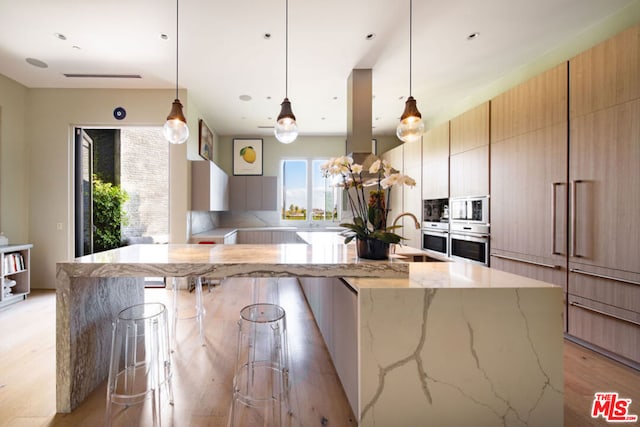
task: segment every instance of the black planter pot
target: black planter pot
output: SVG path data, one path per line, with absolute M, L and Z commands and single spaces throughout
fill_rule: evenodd
M 357 254 L 359 258 L 375 260 L 381 260 L 388 259 L 389 253 L 390 244 L 379 240 L 371 239 L 364 240 L 356 239 Z

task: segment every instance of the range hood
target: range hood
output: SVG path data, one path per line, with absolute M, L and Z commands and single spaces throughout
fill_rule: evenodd
M 346 153 L 352 157 L 355 163 L 362 164 L 365 170 L 378 158 L 372 152 L 372 69 L 353 69 L 347 80 L 347 130 Z

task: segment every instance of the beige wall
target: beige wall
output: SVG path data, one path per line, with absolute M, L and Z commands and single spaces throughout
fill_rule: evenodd
M 28 225 L 30 242 L 34 244 L 31 263 L 32 288 L 55 288 L 55 262 L 73 258 L 73 234 L 72 145 L 73 126 L 111 127 L 126 126 L 160 126 L 164 123 L 174 97 L 171 90 L 29 89 L 27 93 L 25 136 L 27 142 L 30 174 L 28 196 L 29 210 L 31 214 Z M 170 146 L 170 241 L 183 244 L 186 240 L 186 216 L 188 205 L 187 191 L 188 185 L 187 148 L 197 142 L 197 136 L 190 127 L 191 135 L 188 144 Z M 127 110 L 126 118 L 120 121 L 113 119 L 112 110 L 120 105 Z M 181 100 L 185 104 L 186 94 L 181 93 Z M 57 230 L 57 224 L 62 224 L 62 230 Z M 188 121 L 194 122 L 187 111 Z
M 27 88 L 0 74 L 0 231 L 4 233 L 11 243 L 23 243 L 29 240 L 28 220 L 29 210 L 28 202 L 29 190 L 29 163 L 27 159 L 27 153 L 25 137 L 25 107 Z

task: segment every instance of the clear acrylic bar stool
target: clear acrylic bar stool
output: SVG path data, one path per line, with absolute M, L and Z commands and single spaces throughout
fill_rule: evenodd
M 110 426 L 114 420 L 127 424 L 138 423 L 142 411 L 143 404 L 147 399 L 151 399 L 151 409 L 154 426 L 161 426 L 162 388 L 166 389 L 169 403 L 173 405 L 173 393 L 171 381 L 171 367 L 167 313 L 166 307 L 160 303 L 145 303 L 129 307 L 121 311 L 113 324 L 112 342 L 107 391 L 105 425 Z M 114 405 L 123 406 L 122 410 L 114 412 Z M 132 410 L 135 404 L 137 411 Z
M 197 276 L 195 279 L 194 290 L 195 288 L 195 304 L 192 311 L 190 310 L 185 314 L 180 307 L 178 294 L 179 295 L 180 290 L 175 276 L 172 281 L 173 305 L 172 333 L 171 340 L 171 345 L 174 350 L 176 349 L 177 339 L 177 328 L 178 320 L 182 320 L 195 319 L 199 333 L 199 339 L 202 346 L 205 346 L 203 324 L 204 317 L 206 312 L 203 304 L 202 277 Z M 187 283 L 187 291 L 189 287 Z
M 229 426 L 282 426 L 284 414 L 289 413 L 289 360 L 286 327 L 286 318 L 284 309 L 276 304 L 259 303 L 244 307 L 240 312 L 240 318 L 238 322 L 238 346 L 235 373 L 233 381 L 233 396 Z

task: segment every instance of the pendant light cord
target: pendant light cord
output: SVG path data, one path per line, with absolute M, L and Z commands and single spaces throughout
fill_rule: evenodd
M 412 94 L 412 0 L 410 0 L 410 19 L 409 26 L 410 38 L 409 49 L 410 53 L 409 58 L 409 96 L 413 95 Z
M 179 50 L 179 0 L 176 0 L 176 95 L 175 99 L 178 99 L 178 83 L 179 79 L 178 78 L 179 73 L 178 75 L 179 65 L 178 67 L 179 58 L 178 54 Z
M 288 0 L 286 0 L 285 5 L 286 3 L 285 12 L 285 98 L 288 98 Z

